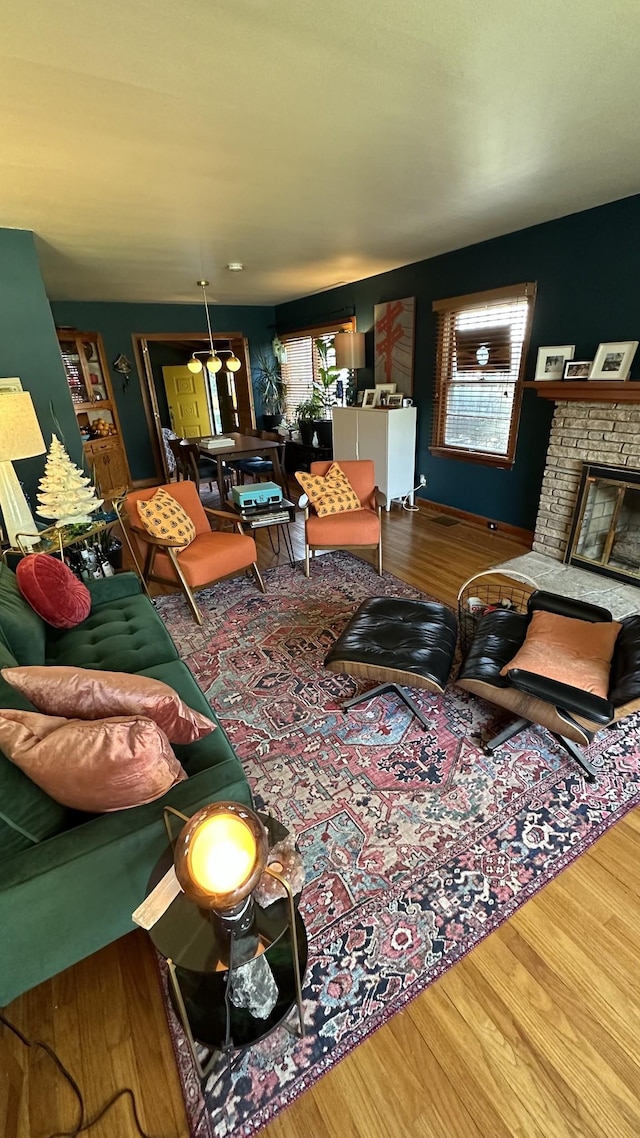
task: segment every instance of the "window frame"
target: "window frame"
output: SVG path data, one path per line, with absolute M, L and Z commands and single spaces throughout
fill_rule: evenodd
M 318 364 L 317 353 L 314 341 L 319 338 L 335 336 L 338 332 L 347 331 L 356 332 L 356 321 L 355 316 L 350 316 L 330 322 L 326 320 L 319 324 L 309 326 L 299 329 L 282 331 L 278 328 L 278 337 L 286 349 L 287 341 L 309 339 L 311 343 L 311 363 L 312 371 L 309 394 L 305 398 L 310 398 L 313 391 L 313 386 L 316 379 L 316 369 Z M 348 373 L 348 369 L 340 369 L 344 371 Z M 294 408 L 291 413 L 296 413 Z
M 438 318 L 432 440 L 429 450 L 434 456 L 460 460 L 503 469 L 510 469 L 514 466 L 521 412 L 524 379 L 537 289 L 536 282 L 524 282 L 516 285 L 478 292 L 433 302 L 432 309 Z M 451 372 L 456 321 L 460 313 L 492 304 L 513 302 L 527 298 L 528 304 L 518 374 L 513 382 L 514 386 L 507 450 L 504 455 L 445 443 L 448 396 L 451 383 Z

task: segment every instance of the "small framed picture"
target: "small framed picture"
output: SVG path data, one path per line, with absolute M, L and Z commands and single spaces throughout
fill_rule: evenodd
M 575 345 L 562 345 L 558 346 L 542 347 L 538 349 L 535 380 L 562 380 L 565 361 L 574 359 Z
M 403 404 L 404 394 L 400 392 L 390 393 L 387 397 L 387 401 L 386 406 L 391 409 L 392 408 L 401 408 Z
M 627 380 L 631 365 L 638 346 L 639 341 L 629 341 L 625 342 L 618 342 L 600 343 L 589 376 L 590 380 L 609 380 L 622 382 Z
M 566 360 L 564 367 L 563 379 L 588 379 L 593 361 Z
M 388 395 L 396 393 L 397 387 L 397 383 L 389 383 L 387 384 L 376 384 L 375 389 L 375 407 L 383 407 L 387 406 Z
M 360 390 L 356 392 L 356 406 L 362 406 L 364 394 L 364 390 Z
M 376 405 L 376 391 L 375 387 L 370 389 L 365 389 L 363 393 L 362 408 L 365 409 L 373 409 Z

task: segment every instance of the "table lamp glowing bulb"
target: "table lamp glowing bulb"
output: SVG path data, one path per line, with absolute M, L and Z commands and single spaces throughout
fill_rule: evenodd
M 213 804 L 197 812 L 184 827 L 177 841 L 174 855 L 176 875 L 185 894 L 200 905 L 222 912 L 233 909 L 251 893 L 260 879 L 266 863 L 268 847 L 266 832 L 260 820 L 253 810 L 236 803 L 224 802 Z

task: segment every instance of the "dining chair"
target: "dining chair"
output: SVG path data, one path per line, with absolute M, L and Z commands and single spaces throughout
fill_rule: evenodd
M 217 484 L 217 464 L 215 459 L 210 459 L 202 455 L 197 444 L 184 439 L 177 439 L 168 441 L 175 459 L 178 480 L 191 480 L 198 484 L 207 483 L 211 492 L 213 489 L 213 483 Z M 233 472 L 229 464 L 223 463 L 223 474 L 226 493 L 230 490 L 233 480 Z

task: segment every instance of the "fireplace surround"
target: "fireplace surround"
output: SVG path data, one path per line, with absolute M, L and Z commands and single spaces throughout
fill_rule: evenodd
M 629 384 L 629 388 L 638 388 L 638 403 L 562 401 L 557 403 L 551 429 L 532 550 L 561 562 L 566 560 L 583 473 L 584 465 L 615 467 L 629 474 L 640 471 L 640 384 Z
M 606 607 L 618 621 L 632 613 L 640 613 L 640 577 L 636 576 L 618 580 L 605 576 L 599 567 L 582 568 L 565 562 L 584 465 L 612 467 L 625 471 L 629 482 L 635 482 L 631 475 L 640 473 L 640 382 L 610 385 L 611 396 L 608 400 L 602 390 L 606 385 L 583 381 L 579 383 L 531 383 L 538 397 L 552 399 L 556 404 L 548 448 L 532 551 L 494 567 L 507 574 L 514 570 L 524 574 L 542 589 L 577 598 Z
M 623 582 L 640 583 L 640 472 L 618 467 L 595 465 L 584 463 L 565 559 L 568 563 L 602 574 Z

